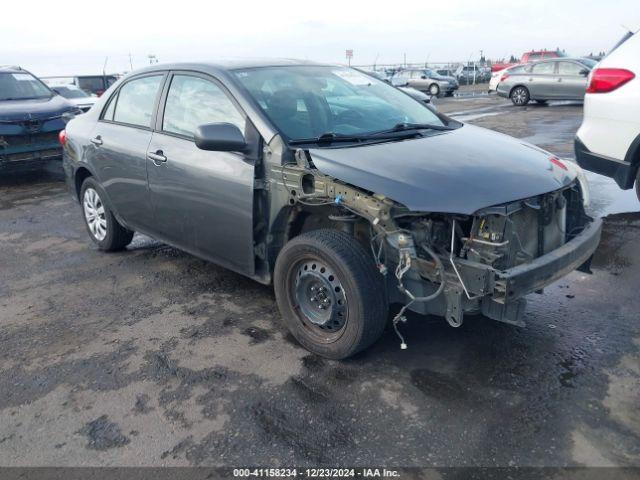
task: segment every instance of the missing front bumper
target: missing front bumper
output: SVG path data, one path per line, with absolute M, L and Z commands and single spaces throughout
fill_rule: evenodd
M 496 272 L 493 295 L 482 298 L 481 311 L 483 315 L 495 320 L 517 325 L 524 326 L 523 316 L 526 304 L 524 296 L 541 289 L 577 269 L 588 266 L 600 240 L 602 228 L 602 223 L 601 219 L 596 219 L 585 226 L 582 232 L 565 244 L 558 248 L 528 263 L 500 272 Z
M 531 261 L 509 269 L 500 271 L 486 265 L 461 259 L 455 261 L 461 277 L 469 293 L 468 297 L 456 276 L 448 272 L 445 294 L 435 302 L 426 305 L 414 304 L 411 309 L 421 313 L 429 313 L 451 317 L 459 324 L 464 314 L 482 313 L 486 317 L 499 321 L 517 325 L 524 326 L 523 317 L 526 304 L 525 296 L 541 289 L 573 271 L 589 264 L 590 260 L 600 241 L 602 222 L 599 218 L 585 224 L 582 231 L 565 244 L 554 250 Z M 420 284 L 427 285 L 415 276 L 411 288 L 420 293 Z
M 587 224 L 581 232 L 565 244 L 554 250 L 525 264 L 520 265 L 496 274 L 496 286 L 494 292 L 494 298 L 506 302 L 526 295 L 542 288 L 577 269 L 590 260 L 599 243 L 602 229 L 602 219 L 595 219 Z

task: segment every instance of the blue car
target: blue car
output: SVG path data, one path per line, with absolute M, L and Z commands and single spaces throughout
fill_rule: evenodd
M 67 100 L 53 91 L 32 74 L 18 67 L 0 67 L 0 168 L 22 165 L 36 166 L 47 160 L 62 158 L 62 149 L 58 139 L 59 132 L 63 130 L 68 119 L 82 111 Z

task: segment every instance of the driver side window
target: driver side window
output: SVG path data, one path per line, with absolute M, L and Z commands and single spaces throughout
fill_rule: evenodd
M 182 75 L 178 74 L 173 76 L 167 97 L 162 126 L 163 131 L 193 138 L 196 128 L 203 124 L 224 122 L 234 124 L 244 133 L 245 127 L 245 118 L 222 89 L 212 81 L 190 75 Z

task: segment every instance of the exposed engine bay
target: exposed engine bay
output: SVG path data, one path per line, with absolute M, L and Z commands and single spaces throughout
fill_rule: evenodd
M 465 314 L 482 314 L 495 320 L 523 326 L 522 315 L 526 304 L 525 295 L 541 289 L 556 279 L 581 266 L 587 270 L 589 257 L 600 237 L 582 244 L 578 252 L 570 242 L 591 224 L 593 220 L 585 214 L 580 184 L 576 181 L 555 191 L 481 210 L 472 215 L 414 212 L 388 198 L 345 184 L 317 171 L 306 151 L 296 150 L 296 164 L 272 165 L 271 180 L 287 189 L 289 206 L 306 210 L 332 206 L 331 220 L 369 246 L 379 271 L 385 276 L 389 301 L 403 305 L 393 321 L 394 327 L 402 340 L 402 349 L 407 347 L 397 327 L 399 322 L 406 321 L 405 311 L 443 316 L 452 327 L 462 326 Z

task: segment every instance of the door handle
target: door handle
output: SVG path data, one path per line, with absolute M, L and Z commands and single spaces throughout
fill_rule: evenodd
M 167 157 L 165 156 L 164 155 L 162 150 L 157 150 L 155 153 L 151 152 L 147 152 L 147 158 L 153 162 L 155 166 L 159 166 L 167 161 Z
M 557 78 L 557 82 L 562 82 L 562 78 Z
M 103 140 L 102 140 L 100 135 L 97 135 L 97 136 L 93 138 L 90 140 L 94 145 L 99 146 L 103 144 Z
M 533 82 L 534 79 L 533 78 L 529 78 L 529 82 Z

